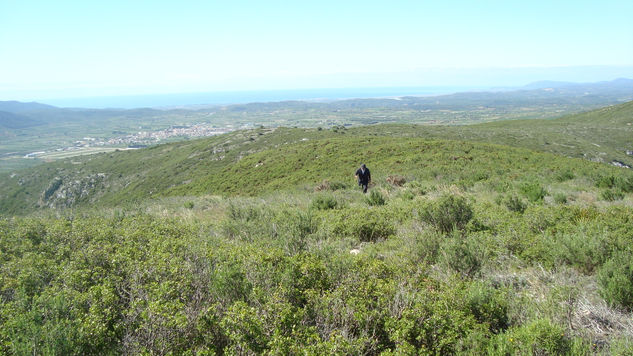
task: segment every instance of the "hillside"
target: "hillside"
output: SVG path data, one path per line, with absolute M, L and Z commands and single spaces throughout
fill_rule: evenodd
M 626 123 L 630 103 L 535 125 L 519 121 L 463 127 L 435 127 L 412 125 L 379 125 L 345 129 L 257 128 L 208 138 L 63 160 L 0 177 L 0 354 L 215 354 L 400 355 L 404 354 L 577 355 L 627 355 L 633 347 L 633 250 L 633 171 L 579 158 L 495 144 L 502 141 L 527 146 L 536 144 L 531 139 L 513 140 L 516 133 L 564 138 L 570 128 L 587 141 L 593 132 L 578 129 L 593 124 L 604 130 Z M 354 183 L 353 172 L 362 160 L 372 171 L 370 194 L 363 195 Z
M 5 111 L 0 111 L 0 129 L 11 129 L 24 128 L 41 124 L 37 121 L 25 116 Z
M 544 152 L 549 152 L 569 157 L 582 158 L 597 162 L 612 163 L 617 161 L 633 167 L 633 143 L 631 139 L 633 135 L 633 101 L 622 104 L 553 119 L 511 120 L 455 127 L 438 126 L 413 129 L 409 126 L 393 126 L 388 129 L 393 135 L 401 135 L 440 139 L 457 139 L 481 142 L 488 142 L 517 147 L 521 147 Z M 373 128 L 359 128 L 360 133 L 371 132 Z
M 430 141 L 418 138 L 400 138 L 373 136 L 356 136 L 347 131 L 331 132 L 301 129 L 259 129 L 250 131 L 242 131 L 209 139 L 163 145 L 141 150 L 132 150 L 79 158 L 49 164 L 9 176 L 0 187 L 0 208 L 5 212 L 18 213 L 42 207 L 60 208 L 94 204 L 110 206 L 123 203 L 138 202 L 152 197 L 213 194 L 228 195 L 254 195 L 281 190 L 292 190 L 306 187 L 310 189 L 325 179 L 346 185 L 353 183 L 352 173 L 362 160 L 375 168 L 374 176 L 377 181 L 384 180 L 389 175 L 403 175 L 424 182 L 471 186 L 476 180 L 491 181 L 507 180 L 507 176 L 517 175 L 529 168 L 531 176 L 549 180 L 563 167 L 589 179 L 599 173 L 621 175 L 620 169 L 557 156 L 514 148 L 456 141 Z M 507 169 L 496 169 L 499 158 L 507 162 Z
M 336 127 L 330 130 L 289 128 L 244 130 L 216 137 L 157 146 L 147 149 L 116 152 L 72 159 L 53 163 L 9 175 L 0 185 L 0 210 L 6 212 L 28 211 L 46 206 L 59 208 L 91 203 L 117 204 L 161 196 L 215 194 L 231 194 L 252 195 L 277 189 L 313 185 L 325 179 L 350 182 L 349 172 L 363 160 L 378 166 L 384 177 L 390 174 L 424 175 L 426 165 L 441 164 L 448 155 L 460 158 L 464 154 L 451 151 L 462 143 L 437 143 L 434 149 L 417 151 L 424 139 L 455 140 L 501 144 L 608 163 L 616 161 L 633 167 L 633 157 L 627 154 L 631 149 L 633 102 L 550 120 L 521 120 L 454 127 L 437 127 L 409 125 L 377 125 L 346 129 Z M 497 150 L 501 156 L 518 154 L 516 150 L 501 147 L 477 146 L 480 151 Z M 542 156 L 543 170 L 559 161 L 560 157 Z M 578 161 L 579 170 L 607 170 Z M 494 162 L 479 163 L 482 171 L 487 172 Z M 396 162 L 417 161 L 425 165 L 405 165 Z M 417 149 L 406 149 L 408 143 Z

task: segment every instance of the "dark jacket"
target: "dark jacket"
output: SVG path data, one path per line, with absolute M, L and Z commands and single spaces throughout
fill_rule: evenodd
M 371 179 L 371 175 L 369 169 L 367 168 L 365 168 L 365 172 L 363 174 L 362 169 L 359 168 L 356 172 L 356 176 L 358 177 L 359 184 L 364 184 L 364 185 L 368 184 Z

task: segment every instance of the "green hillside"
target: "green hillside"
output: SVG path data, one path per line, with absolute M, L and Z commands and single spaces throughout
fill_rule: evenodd
M 633 129 L 633 101 L 625 104 L 552 120 L 524 120 L 455 127 L 444 127 L 409 125 L 377 125 L 346 129 L 342 127 L 327 130 L 286 128 L 245 130 L 211 138 L 156 146 L 149 149 L 117 152 L 69 159 L 10 174 L 0 185 L 0 211 L 13 213 L 24 212 L 46 206 L 59 208 L 96 203 L 110 205 L 162 196 L 217 194 L 254 195 L 279 189 L 313 186 L 324 179 L 351 183 L 350 174 L 361 161 L 366 161 L 377 168 L 377 177 L 383 178 L 391 174 L 407 174 L 428 180 L 429 171 L 445 172 L 449 168 L 468 175 L 470 161 L 459 158 L 465 156 L 477 158 L 476 166 L 487 176 L 503 180 L 503 175 L 493 173 L 494 159 L 484 154 L 492 149 L 501 157 L 533 154 L 505 148 L 467 144 L 479 151 L 477 155 L 468 155 L 458 149 L 463 143 L 438 142 L 429 145 L 421 139 L 453 140 L 501 144 L 609 163 L 617 160 L 633 167 L 633 157 L 625 152 L 633 150 L 630 139 Z M 536 155 L 543 163 L 539 171 L 554 171 L 556 166 L 582 166 L 579 171 L 609 169 L 581 163 L 562 163 L 558 157 Z M 459 181 L 457 173 L 441 178 L 446 185 Z M 455 156 L 454 169 L 445 165 Z
M 107 206 L 141 201 L 152 197 L 214 194 L 251 196 L 283 190 L 310 189 L 325 180 L 348 186 L 353 184 L 353 172 L 361 161 L 366 162 L 373 168 L 375 181 L 383 184 L 388 175 L 402 175 L 409 179 L 430 184 L 454 184 L 469 187 L 478 182 L 486 183 L 502 181 L 512 182 L 517 177 L 539 180 L 544 184 L 551 182 L 560 172 L 571 171 L 590 182 L 581 189 L 590 189 L 593 181 L 602 175 L 624 176 L 621 169 L 516 148 L 458 141 L 432 141 L 416 138 L 368 136 L 360 137 L 343 134 L 331 134 L 329 138 L 317 138 L 323 134 L 316 130 L 285 129 L 278 133 L 263 134 L 264 130 L 248 131 L 213 139 L 166 145 L 144 150 L 121 152 L 48 165 L 12 177 L 3 187 L 0 207 L 6 212 L 24 212 L 40 207 L 62 208 L 97 204 Z M 274 143 L 284 138 L 296 137 L 299 142 L 287 144 Z M 262 138 L 259 144 L 256 138 L 270 135 L 270 139 Z
M 622 104 L 554 119 L 508 120 L 482 124 L 453 127 L 449 126 L 430 126 L 414 127 L 409 125 L 391 126 L 387 129 L 392 135 L 400 135 L 430 138 L 455 139 L 501 144 L 516 147 L 522 147 L 538 151 L 549 152 L 570 157 L 582 158 L 599 162 L 610 163 L 616 160 L 633 167 L 633 155 L 626 153 L 633 150 L 633 144 L 631 140 L 633 136 L 633 101 Z M 357 128 L 362 133 L 371 133 L 375 129 L 371 127 Z
M 631 103 L 579 115 L 532 123 L 519 121 L 457 128 L 408 125 L 381 125 L 323 130 L 290 128 L 244 130 L 210 138 L 68 159 L 5 175 L 0 180 L 0 354 L 293 355 L 590 355 L 628 355 L 633 346 L 633 171 L 575 157 L 574 149 L 595 143 L 618 153 L 627 137 L 614 132 L 627 127 Z M 372 170 L 373 184 L 366 196 L 354 184 L 353 172 L 362 161 Z M 576 145 L 537 145 L 544 136 L 561 143 L 577 137 Z M 596 131 L 613 138 L 594 138 Z

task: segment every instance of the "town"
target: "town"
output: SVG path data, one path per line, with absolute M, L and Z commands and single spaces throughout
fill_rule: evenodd
M 128 149 L 134 149 L 141 148 L 173 138 L 180 137 L 188 138 L 213 136 L 226 133 L 235 129 L 230 125 L 222 128 L 206 123 L 199 123 L 197 124 L 172 126 L 166 129 L 155 131 L 142 131 L 124 136 L 106 138 L 84 137 L 80 140 L 74 141 L 72 145 L 48 151 L 39 151 L 26 154 L 23 158 L 41 158 L 52 153 L 71 152 L 76 152 L 77 154 L 96 153 L 101 151 L 95 148 L 112 146 L 121 147 Z M 64 155 L 64 157 L 69 157 L 69 155 Z

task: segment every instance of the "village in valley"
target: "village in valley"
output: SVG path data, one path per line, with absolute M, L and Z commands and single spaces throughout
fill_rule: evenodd
M 106 138 L 84 137 L 80 140 L 74 141 L 71 145 L 47 151 L 39 151 L 26 154 L 24 158 L 46 158 L 51 159 L 116 150 L 127 149 L 136 149 L 145 147 L 172 139 L 207 137 L 226 133 L 235 129 L 229 125 L 222 128 L 206 123 L 199 123 L 188 125 L 173 125 L 166 129 L 155 131 L 141 131 L 123 136 Z

